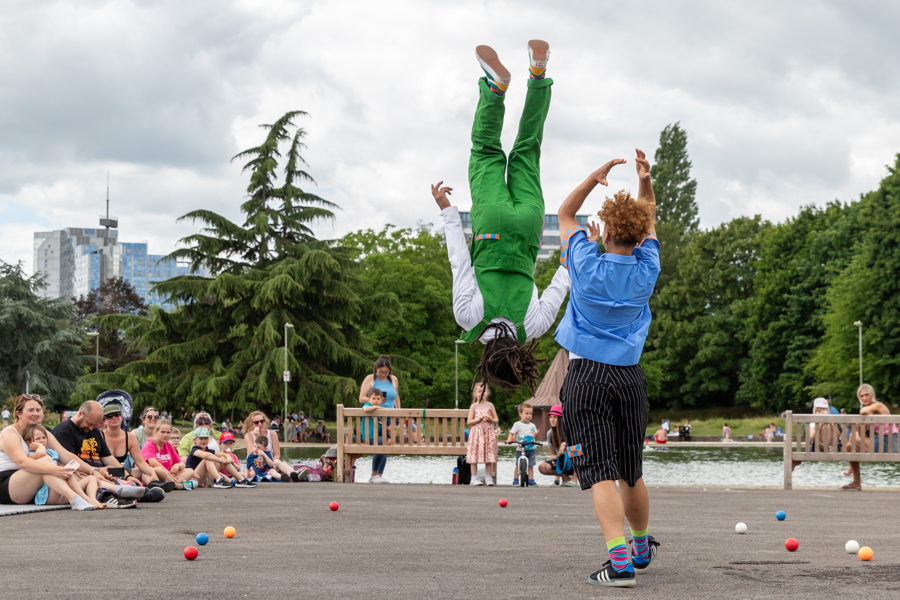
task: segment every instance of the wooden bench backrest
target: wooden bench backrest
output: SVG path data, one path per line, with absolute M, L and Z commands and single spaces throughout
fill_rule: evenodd
M 787 411 L 785 416 L 784 443 L 784 464 L 785 490 L 791 489 L 791 464 L 795 461 L 900 462 L 900 452 L 894 452 L 893 437 L 894 426 L 900 427 L 900 415 L 833 415 L 797 414 Z M 841 431 L 836 427 L 830 427 L 830 439 L 823 441 L 818 435 L 819 441 L 810 445 L 810 424 L 815 424 L 817 431 L 827 431 L 818 427 L 829 424 L 840 425 Z M 874 440 L 876 424 L 881 435 L 879 452 L 866 451 L 866 427 L 870 430 L 870 448 L 874 451 Z M 884 443 L 884 433 L 889 434 L 887 439 L 888 443 Z M 837 450 L 839 437 L 841 442 L 841 451 Z
M 338 404 L 337 411 L 338 471 L 346 482 L 351 457 L 368 454 L 415 455 L 439 455 L 462 456 L 466 455 L 466 444 L 465 433 L 468 410 L 458 409 L 380 409 L 367 413 L 361 408 L 347 408 Z M 382 422 L 382 437 L 379 445 L 377 434 L 373 436 L 369 426 L 371 417 L 374 421 L 380 417 Z M 366 424 L 366 440 L 361 439 L 364 419 Z M 336 476 L 335 481 L 342 480 Z

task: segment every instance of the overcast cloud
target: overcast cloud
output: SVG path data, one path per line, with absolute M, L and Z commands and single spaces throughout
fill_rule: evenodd
M 195 227 L 175 220 L 192 209 L 207 208 L 237 219 L 248 181 L 229 157 L 261 141 L 258 124 L 272 122 L 288 110 L 307 110 L 309 171 L 319 183 L 310 190 L 341 205 L 335 223 L 316 226 L 319 237 L 334 238 L 356 229 L 439 221 L 428 185 L 441 179 L 455 188 L 454 203 L 470 206 L 466 177 L 470 129 L 481 72 L 473 56 L 476 44 L 491 44 L 515 76 L 507 96 L 506 148 L 511 147 L 524 97 L 528 38 L 550 41 L 553 101 L 545 132 L 542 174 L 547 210 L 552 213 L 574 185 L 611 157 L 630 159 L 611 179 L 610 188 L 636 188 L 632 150 L 639 146 L 652 156 L 662 127 L 679 120 L 688 132 L 702 226 L 709 227 L 738 216 L 758 214 L 775 222 L 791 217 L 801 205 L 853 199 L 877 186 L 900 147 L 900 4 L 885 2 L 821 3 L 605 2 L 382 1 L 280 2 L 44 2 L 28 0 L 0 5 L 0 260 L 25 262 L 30 273 L 33 231 L 94 226 L 104 209 L 106 171 L 111 172 L 111 213 L 119 217 L 121 241 L 149 241 L 151 253 L 167 253 Z

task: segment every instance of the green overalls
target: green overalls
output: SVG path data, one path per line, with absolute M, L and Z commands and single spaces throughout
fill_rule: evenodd
M 492 319 L 504 316 L 514 322 L 519 343 L 524 344 L 527 338 L 524 326 L 524 319 L 533 294 L 534 282 L 533 274 L 543 228 L 544 203 L 540 181 L 540 157 L 544 123 L 549 109 L 552 79 L 529 80 L 525 104 L 519 124 L 517 138 L 507 162 L 500 139 L 505 109 L 503 98 L 490 90 L 485 77 L 479 81 L 480 93 L 472 130 L 473 145 L 469 166 L 469 182 L 473 206 L 471 216 L 473 236 L 471 254 L 477 282 L 484 301 L 484 317 L 479 324 L 460 337 L 470 343 L 475 342 Z

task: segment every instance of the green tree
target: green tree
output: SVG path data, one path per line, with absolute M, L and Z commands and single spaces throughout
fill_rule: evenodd
M 678 122 L 667 126 L 662 130 L 651 170 L 653 188 L 657 203 L 657 234 L 660 244 L 661 271 L 650 304 L 651 310 L 657 311 L 659 295 L 675 276 L 684 247 L 698 231 L 698 207 L 695 199 L 697 183 L 690 175 L 691 165 L 687 148 L 687 134 Z
M 121 314 L 146 315 L 149 307 L 129 282 L 119 277 L 115 277 L 105 281 L 87 295 L 72 299 L 75 307 L 75 313 L 72 319 L 72 324 L 78 324 L 86 329 L 99 332 L 99 350 L 90 339 L 85 352 L 89 354 L 97 351 L 105 359 L 103 369 L 111 371 L 142 357 L 140 352 L 129 350 L 122 331 L 118 329 L 100 328 L 89 321 L 95 317 L 105 315 Z
M 895 400 L 900 394 L 900 306 L 900 198 L 900 154 L 877 190 L 864 195 L 859 206 L 859 237 L 853 258 L 834 280 L 827 294 L 827 311 L 823 317 L 825 330 L 823 339 L 809 363 L 809 368 L 818 382 L 810 390 L 815 393 L 831 393 L 836 404 L 848 408 L 857 407 L 856 390 L 858 383 L 858 332 L 853 323 L 860 320 L 863 325 L 864 379 L 874 386 L 878 397 Z
M 297 184 L 303 181 L 314 183 L 313 178 L 300 168 L 306 162 L 299 153 L 304 147 L 305 130 L 294 125 L 294 120 L 308 114 L 302 111 L 290 111 L 271 125 L 259 125 L 269 133 L 261 145 L 238 153 L 232 160 L 247 160 L 242 172 L 250 172 L 250 182 L 247 189 L 248 198 L 240 207 L 246 217 L 242 227 L 209 210 L 193 210 L 178 220 L 201 221 L 205 226 L 202 232 L 180 240 L 189 247 L 172 252 L 168 257 L 189 260 L 195 271 L 203 265 L 214 275 L 225 273 L 240 273 L 251 267 L 262 267 L 289 256 L 291 249 L 302 243 L 315 241 L 310 225 L 318 219 L 334 219 L 334 214 L 328 209 L 337 209 L 337 205 L 299 188 Z M 289 141 L 283 186 L 276 187 L 277 175 L 282 145 Z
M 853 256 L 855 242 L 861 233 L 857 216 L 859 204 L 843 204 L 835 202 L 822 209 L 811 206 L 802 208 L 798 216 L 771 228 L 764 237 L 756 270 L 755 290 L 749 305 L 742 338 L 750 343 L 750 360 L 748 369 L 742 372 L 742 382 L 737 399 L 776 412 L 803 405 L 812 398 L 810 388 L 818 383 L 807 365 L 825 333 L 826 295 L 836 275 L 844 270 Z M 831 394 L 826 385 L 821 395 Z
M 696 232 L 699 226 L 698 207 L 695 200 L 697 185 L 696 180 L 691 178 L 690 171 L 692 165 L 687 150 L 687 133 L 680 126 L 680 122 L 666 126 L 660 135 L 660 142 L 654 156 L 654 163 L 651 168 L 653 188 L 657 203 L 657 219 L 659 223 L 672 224 L 679 232 L 690 233 Z
M 403 407 L 453 408 L 456 388 L 455 343 L 461 330 L 455 321 L 452 304 L 452 276 L 447 260 L 447 252 L 443 235 L 431 232 L 430 227 L 422 225 L 416 229 L 398 229 L 390 224 L 379 231 L 363 230 L 349 234 L 341 241 L 346 247 L 358 249 L 361 254 L 358 293 L 369 294 L 375 291 L 389 292 L 397 297 L 401 310 L 384 312 L 373 306 L 375 318 L 361 324 L 375 354 L 390 355 L 401 386 L 400 393 Z M 459 347 L 460 370 L 460 407 L 469 407 L 469 388 L 476 358 L 474 352 L 463 345 Z
M 651 400 L 665 402 L 671 407 L 694 406 L 698 407 L 733 405 L 740 375 L 748 359 L 748 344 L 741 336 L 747 301 L 752 295 L 755 269 L 762 237 L 769 225 L 758 217 L 752 218 L 738 218 L 711 230 L 699 233 L 685 249 L 676 278 L 660 294 L 656 336 L 649 340 L 651 349 L 643 359 L 648 371 L 658 372 L 663 376 L 658 397 Z
M 353 291 L 357 281 L 356 250 L 313 239 L 309 226 L 315 219 L 332 218 L 331 203 L 301 191 L 293 184 L 310 176 L 299 170 L 302 129 L 294 128 L 293 120 L 304 113 L 293 111 L 266 127 L 265 143 L 236 156 L 248 160 L 244 170 L 250 172 L 249 199 L 240 206 L 247 219 L 242 227 L 211 211 L 194 211 L 183 217 L 203 221 L 204 231 L 181 240 L 189 246 L 169 256 L 189 259 L 195 267 L 204 266 L 216 277 L 211 279 L 190 275 L 158 283 L 154 290 L 182 304 L 173 314 L 154 308 L 149 318 L 134 316 L 108 316 L 99 318 L 100 325 L 126 329 L 134 348 L 147 352 L 146 360 L 131 363 L 100 379 L 103 387 L 118 387 L 130 392 L 140 405 L 152 404 L 161 409 L 198 408 L 220 412 L 259 409 L 280 413 L 283 403 L 282 371 L 285 363 L 285 323 L 293 324 L 293 332 L 287 335 L 287 362 L 292 375 L 289 406 L 320 414 L 341 402 L 355 406 L 358 390 L 357 377 L 371 366 L 368 343 L 359 324 L 373 320 L 376 311 L 382 314 L 397 310 L 396 298 L 389 291 L 363 298 Z M 282 144 L 289 144 L 283 187 L 275 187 Z M 87 386 L 85 397 L 96 393 L 98 386 Z
M 75 387 L 75 382 L 85 371 L 85 367 L 93 363 L 93 357 L 82 356 L 83 332 L 68 325 L 76 309 L 65 299 L 40 298 L 39 293 L 45 286 L 45 277 L 40 275 L 25 276 L 21 264 L 9 265 L 0 261 L 0 396 L 7 397 L 26 392 L 26 379 L 30 376 L 29 387 L 31 392 L 41 394 L 51 408 L 63 405 Z

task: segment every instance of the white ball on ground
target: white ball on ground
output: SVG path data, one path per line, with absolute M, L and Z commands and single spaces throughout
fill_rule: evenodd
M 855 554 L 859 551 L 860 547 L 859 543 L 854 540 L 849 540 L 845 545 L 845 549 L 847 553 L 851 554 Z
M 748 529 L 746 524 L 741 522 L 736 525 L 735 528 L 736 533 L 740 534 L 744 534 L 746 533 Z

